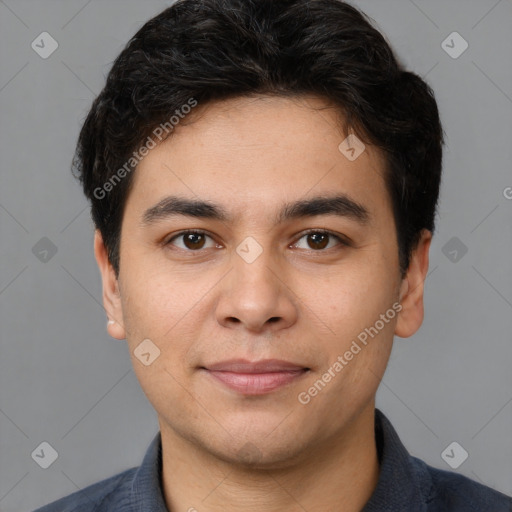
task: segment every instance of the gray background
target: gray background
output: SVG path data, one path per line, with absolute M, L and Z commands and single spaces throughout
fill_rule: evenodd
M 162 1 L 78 0 L 0 0 L 1 67 L 0 72 L 0 167 L 1 171 L 0 210 L 1 243 L 0 304 L 1 355 L 0 360 L 0 511 L 25 512 L 139 463 L 157 428 L 156 415 L 136 381 L 124 342 L 111 340 L 106 333 L 99 274 L 93 256 L 93 228 L 86 202 L 69 169 L 79 128 L 117 53 L 144 22 L 171 3 Z M 447 136 L 438 230 L 432 247 L 430 272 L 426 285 L 426 320 L 413 339 L 397 339 L 390 364 L 378 394 L 378 406 L 389 416 L 410 452 L 435 466 L 450 469 L 440 455 L 453 440 L 463 446 L 470 456 L 456 471 L 512 495 L 512 227 L 512 162 L 512 0 L 369 0 L 354 2 L 375 19 L 404 62 L 434 87 Z M 48 31 L 60 46 L 48 59 L 42 59 L 30 46 L 42 31 Z M 58 451 L 58 459 L 47 469 L 40 468 L 30 454 L 44 440 Z M 455 30 L 469 43 L 469 48 L 455 60 L 440 45 Z M 33 248 L 43 236 L 52 241 L 58 252 L 43 255 Z

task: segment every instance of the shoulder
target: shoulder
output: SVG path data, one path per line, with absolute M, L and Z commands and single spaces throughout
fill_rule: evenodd
M 456 473 L 435 468 L 428 465 L 423 461 L 415 457 L 411 457 L 413 464 L 419 473 L 428 474 L 431 486 L 426 500 L 429 512 L 453 511 L 470 512 L 512 512 L 512 498 L 466 477 Z
M 129 498 L 133 477 L 138 468 L 132 468 L 123 472 L 91 485 L 40 508 L 33 512 L 111 512 L 123 510 L 123 503 Z

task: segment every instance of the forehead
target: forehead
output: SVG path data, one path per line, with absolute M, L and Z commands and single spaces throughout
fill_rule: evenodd
M 261 212 L 276 205 L 310 195 L 315 196 L 337 192 L 349 194 L 360 202 L 371 203 L 369 209 L 389 208 L 389 204 L 383 176 L 385 162 L 379 151 L 368 144 L 356 159 L 347 158 L 355 153 L 345 153 L 343 143 L 347 136 L 342 127 L 343 119 L 339 110 L 317 97 L 288 98 L 262 96 L 253 98 L 239 98 L 201 105 L 177 127 L 172 135 L 149 152 L 140 163 L 133 177 L 133 183 L 127 205 L 140 210 L 170 194 L 210 200 L 242 215 L 248 205 L 259 206 Z M 350 145 L 356 140 L 351 138 Z

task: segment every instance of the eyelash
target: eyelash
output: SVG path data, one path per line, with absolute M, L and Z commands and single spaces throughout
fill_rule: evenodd
M 302 233 L 294 244 L 295 245 L 303 238 L 311 234 L 321 234 L 326 235 L 337 240 L 338 244 L 343 247 L 351 247 L 349 240 L 328 230 L 322 229 L 311 229 Z M 193 229 L 182 231 L 174 235 L 163 244 L 166 246 L 171 246 L 173 241 L 185 235 L 192 234 L 205 235 L 213 240 L 212 235 L 205 231 Z M 194 250 L 178 248 L 176 250 L 192 253 L 199 253 L 202 249 Z M 321 253 L 335 248 L 330 246 L 330 248 L 317 250 L 313 249 L 309 249 L 310 252 Z

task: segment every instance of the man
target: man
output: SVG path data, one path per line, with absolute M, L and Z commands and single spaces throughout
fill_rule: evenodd
M 385 40 L 356 9 L 338 0 L 183 0 L 146 23 L 118 57 L 85 122 L 78 143 L 75 167 L 90 203 L 96 228 L 95 253 L 103 281 L 103 299 L 111 337 L 127 340 L 137 378 L 158 414 L 160 430 L 141 465 L 39 509 L 43 511 L 345 511 L 511 511 L 512 499 L 464 477 L 432 468 L 408 454 L 386 417 L 375 408 L 375 394 L 386 367 L 394 336 L 410 337 L 423 321 L 423 293 L 440 184 L 443 136 L 434 94 L 419 77 L 401 68 Z

